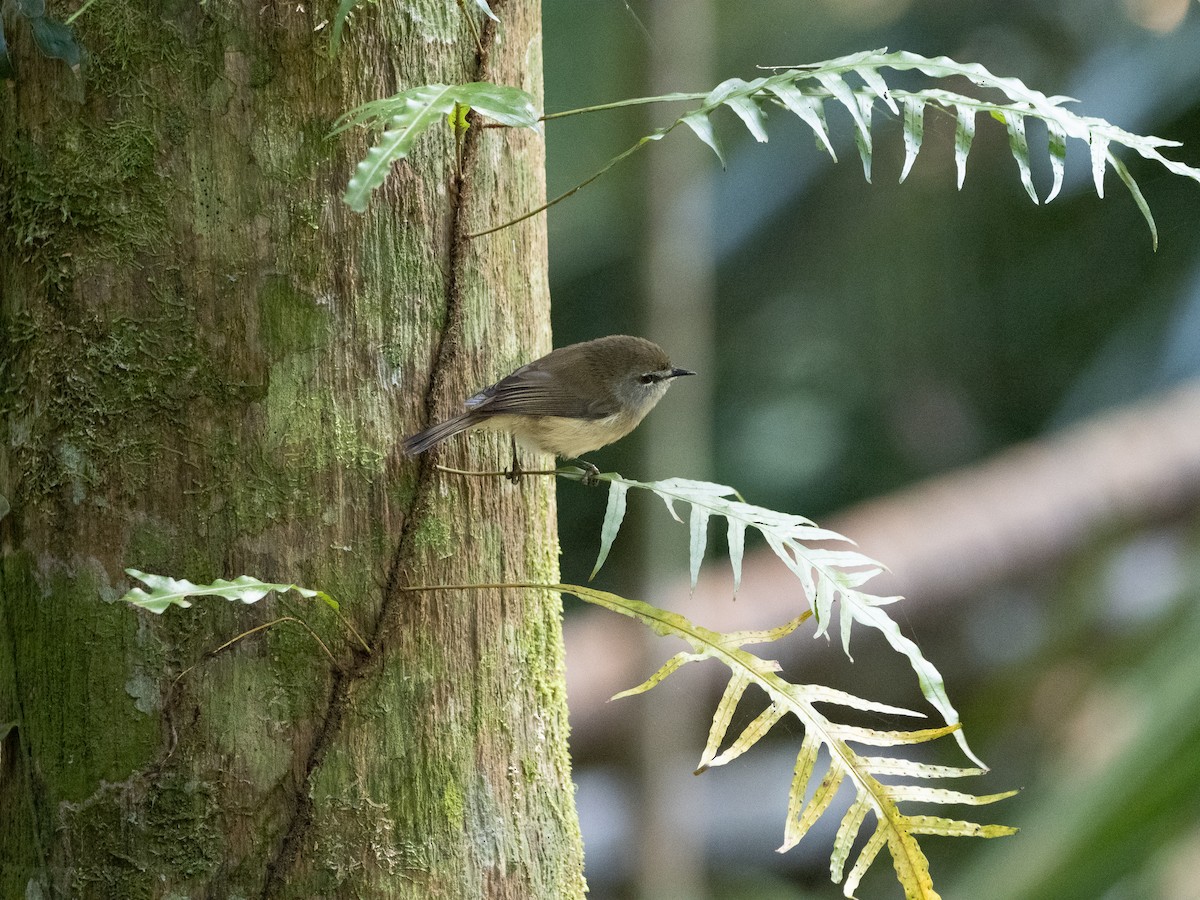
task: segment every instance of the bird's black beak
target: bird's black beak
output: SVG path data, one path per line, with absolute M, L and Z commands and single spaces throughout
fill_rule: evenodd
M 698 373 L 681 368 L 672 368 L 669 377 L 674 378 L 684 376 L 696 375 Z

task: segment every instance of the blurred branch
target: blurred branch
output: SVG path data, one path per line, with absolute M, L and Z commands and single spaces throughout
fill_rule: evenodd
M 829 522 L 891 568 L 886 591 L 900 590 L 918 606 L 950 600 L 1054 562 L 1076 550 L 1101 529 L 1162 520 L 1192 508 L 1200 501 L 1200 383 L 1191 383 L 1172 392 L 1005 451 L 990 460 L 855 507 Z
M 1102 529 L 1164 520 L 1200 505 L 1200 381 L 1002 452 L 988 460 L 852 508 L 820 524 L 852 537 L 865 553 L 887 564 L 892 571 L 879 577 L 879 593 L 905 595 L 907 611 L 921 613 L 995 583 L 1021 576 L 1065 558 Z M 732 582 L 728 562 L 705 567 L 694 597 L 688 598 L 688 574 L 682 570 L 668 597 L 653 598 L 658 605 L 687 609 L 690 618 L 716 630 L 769 626 L 791 618 L 799 606 L 791 573 L 766 548 L 746 554 L 738 603 L 731 602 Z M 636 637 L 623 633 L 623 624 L 581 615 L 566 621 L 568 681 L 574 742 L 579 746 L 614 725 L 602 704 L 613 692 L 641 675 Z

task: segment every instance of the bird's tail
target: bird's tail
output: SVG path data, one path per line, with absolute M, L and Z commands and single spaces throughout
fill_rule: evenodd
M 467 411 L 438 424 L 432 426 L 407 438 L 402 441 L 401 448 L 405 455 L 412 456 L 420 454 L 453 436 L 462 432 L 479 423 L 483 419 L 475 413 Z

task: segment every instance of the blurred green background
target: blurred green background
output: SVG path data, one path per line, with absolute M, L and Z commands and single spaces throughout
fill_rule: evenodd
M 731 112 L 715 115 L 727 169 L 684 128 L 648 147 L 549 213 L 555 345 L 622 331 L 650 336 L 701 377 L 680 382 L 637 434 L 593 456 L 600 468 L 647 480 L 675 475 L 732 483 L 752 502 L 825 521 L 858 504 L 953 471 L 971 472 L 1014 445 L 1078 432 L 1118 408 L 1129 408 L 1139 435 L 1137 413 L 1200 374 L 1200 186 L 1123 151 L 1159 224 L 1159 252 L 1131 197 L 1110 171 L 1103 201 L 1094 194 L 1085 146 L 1069 146 L 1064 193 L 1047 207 L 1030 203 L 999 123 L 981 117 L 962 192 L 955 189 L 952 118 L 929 111 L 922 152 L 905 184 L 897 184 L 904 149 L 898 121 L 876 103 L 873 185 L 864 181 L 848 117 L 829 108 L 837 165 L 816 148 L 811 132 L 787 113 L 771 114 L 768 144 L 757 144 Z M 994 769 L 981 783 L 940 785 L 975 792 L 1021 787 L 1020 797 L 985 809 L 944 808 L 939 814 L 1021 826 L 1019 836 L 993 841 L 924 839 L 936 883 L 944 898 L 1200 899 L 1200 490 L 1200 466 L 1170 457 L 1169 497 L 1104 497 L 1108 477 L 1146 457 L 1134 444 L 1098 473 L 1065 471 L 1063 482 L 1095 480 L 1100 512 L 1062 554 L 1009 549 L 1005 564 L 960 592 L 896 616 L 943 672 L 974 746 Z M 1200 166 L 1200 6 L 1187 0 L 1090 0 L 961 4 L 934 0 L 544 0 L 545 108 L 551 112 L 659 92 L 707 90 L 729 77 L 757 78 L 756 65 L 796 65 L 881 46 L 982 64 L 1045 93 L 1077 97 L 1076 112 L 1184 143 L 1166 155 Z M 693 706 L 699 725 L 676 730 L 669 716 L 638 712 L 654 693 L 620 708 L 625 723 L 596 739 L 575 707 L 580 804 L 593 897 L 841 897 L 827 877 L 831 833 L 814 832 L 789 854 L 777 854 L 798 727 L 706 778 L 670 781 L 699 758 L 711 704 Z M 566 190 L 682 109 L 657 105 L 579 116 L 547 123 L 550 195 Z M 601 585 L 661 602 L 654 589 L 686 574 L 682 530 L 640 498 L 646 513 L 614 551 Z M 913 676 L 884 649 L 858 637 L 855 667 L 812 662 L 813 643 L 788 675 L 822 682 L 907 706 L 919 701 Z M 559 498 L 564 581 L 587 579 L 605 504 L 602 493 L 562 484 Z M 882 856 L 858 892 L 864 898 L 903 896 Z M 1035 183 L 1043 198 L 1051 185 L 1044 130 L 1031 125 Z M 912 519 L 905 527 L 934 554 L 953 522 Z M 644 747 L 647 733 L 687 754 L 683 763 Z M 1053 533 L 1056 511 L 1051 490 L 1037 525 Z M 892 85 L 926 84 L 887 70 Z M 658 783 L 672 783 L 664 802 L 650 799 Z M 1010 497 L 1043 490 L 1017 481 Z M 947 554 L 945 569 L 977 565 Z M 962 764 L 948 745 L 938 761 Z M 714 529 L 713 565 L 723 553 Z M 988 519 L 987 505 L 964 513 Z

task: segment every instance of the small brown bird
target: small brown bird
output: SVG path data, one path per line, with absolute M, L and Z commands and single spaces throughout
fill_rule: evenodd
M 514 481 L 520 476 L 515 443 L 570 459 L 612 443 L 632 431 L 664 395 L 673 378 L 696 373 L 673 366 L 664 350 L 639 336 L 615 335 L 562 347 L 526 365 L 465 401 L 466 411 L 403 440 L 402 449 L 406 455 L 417 455 L 461 432 L 476 428 L 503 431 L 513 436 L 513 468 L 508 477 Z M 583 463 L 593 476 L 598 471 L 589 463 Z

